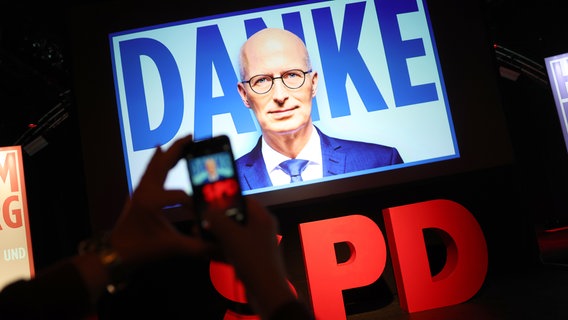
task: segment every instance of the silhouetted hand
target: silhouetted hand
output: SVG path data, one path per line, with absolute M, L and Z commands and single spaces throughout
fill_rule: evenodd
M 140 181 L 131 198 L 127 201 L 121 214 L 111 234 L 110 241 L 112 246 L 119 254 L 123 263 L 129 266 L 177 254 L 187 254 L 197 257 L 207 258 L 213 247 L 212 243 L 208 243 L 197 237 L 189 236 L 178 231 L 164 215 L 162 209 L 167 206 L 180 205 L 193 217 L 192 199 L 184 190 L 165 190 L 164 184 L 169 171 L 183 156 L 183 150 L 193 140 L 191 135 L 175 141 L 165 152 L 159 146 L 150 161 Z
M 204 218 L 206 223 L 205 227 L 215 234 L 225 258 L 235 269 L 237 275 L 244 284 L 249 302 L 262 319 L 268 319 L 278 307 L 297 298 L 289 286 L 284 262 L 277 240 L 277 221 L 269 211 L 254 199 L 247 199 L 247 207 L 248 219 L 245 225 L 235 222 L 220 211 L 211 210 L 205 213 Z

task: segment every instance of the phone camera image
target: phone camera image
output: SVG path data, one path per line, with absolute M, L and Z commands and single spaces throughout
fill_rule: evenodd
M 230 143 L 229 138 L 225 136 L 217 136 L 209 139 L 197 141 L 191 144 L 185 156 L 189 172 L 190 182 L 193 191 L 194 205 L 199 217 L 201 217 L 202 213 L 209 209 L 220 210 L 227 216 L 240 223 L 246 223 L 246 213 L 242 194 L 234 162 L 234 158 Z M 202 230 L 202 235 L 211 239 L 211 235 L 206 234 L 205 230 Z

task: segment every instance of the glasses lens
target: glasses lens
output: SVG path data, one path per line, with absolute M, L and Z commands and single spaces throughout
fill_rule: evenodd
M 292 89 L 296 89 L 302 86 L 305 80 L 305 75 L 303 71 L 298 69 L 294 69 L 296 70 L 292 70 L 288 71 L 282 75 L 282 80 L 286 86 Z
M 252 77 L 249 82 L 250 85 L 252 90 L 260 94 L 268 92 L 271 88 L 272 84 L 272 80 L 273 81 L 271 77 L 267 75 L 258 75 L 253 77 Z
M 271 90 L 273 83 L 275 79 L 281 79 L 285 86 L 291 89 L 295 89 L 299 88 L 304 84 L 305 80 L 305 74 L 307 73 L 299 69 L 295 69 L 284 72 L 281 77 L 274 78 L 268 75 L 257 75 L 252 77 L 248 82 L 252 90 L 258 94 L 262 94 L 266 93 Z

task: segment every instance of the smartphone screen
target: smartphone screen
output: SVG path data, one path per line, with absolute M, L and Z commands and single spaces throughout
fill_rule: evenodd
M 237 174 L 230 142 L 228 136 L 217 136 L 210 139 L 197 141 L 191 144 L 186 154 L 186 158 L 193 192 L 194 205 L 200 218 L 202 213 L 210 207 L 221 208 L 223 212 L 234 220 L 240 223 L 246 223 L 246 213 L 243 199 Z M 201 230 L 203 234 L 206 231 Z

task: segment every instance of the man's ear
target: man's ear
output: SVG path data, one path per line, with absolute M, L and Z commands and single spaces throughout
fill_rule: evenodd
M 244 86 L 244 84 L 239 82 L 237 85 L 238 91 L 244 104 L 247 108 L 251 108 L 250 107 L 247 96 L 246 90 Z
M 318 75 L 317 71 L 314 71 L 311 78 L 312 78 L 312 98 L 314 98 L 316 96 L 318 83 Z

